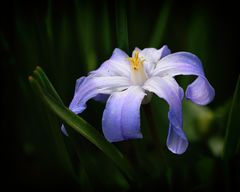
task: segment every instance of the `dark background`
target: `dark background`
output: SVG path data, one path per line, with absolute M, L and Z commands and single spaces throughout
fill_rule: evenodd
M 80 135 L 81 154 L 82 158 L 79 162 L 74 157 L 80 180 L 73 179 L 66 171 L 56 149 L 56 144 L 49 130 L 50 126 L 60 126 L 62 122 L 52 114 L 48 115 L 42 104 L 29 85 L 28 77 L 38 64 L 43 68 L 67 106 L 72 97 L 76 79 L 94 69 L 110 56 L 113 49 L 118 46 L 116 15 L 118 2 L 109 1 L 8 1 L 1 4 L 0 10 L 1 18 L 0 28 L 1 78 L 3 83 L 2 92 L 2 110 L 1 125 L 3 141 L 2 147 L 4 152 L 1 156 L 3 169 L 4 185 L 9 189 L 14 188 L 30 190 L 45 190 L 50 189 L 63 191 L 68 190 L 97 190 L 101 188 L 108 190 L 124 191 L 138 189 L 128 185 L 123 177 L 114 166 L 112 162 Z M 184 3 L 180 1 L 160 1 L 156 3 L 149 1 L 133 1 L 123 3 L 127 18 L 129 50 L 122 48 L 129 53 L 136 47 L 143 48 L 153 46 L 160 48 L 164 43 L 168 45 L 172 52 L 183 51 L 193 52 L 202 60 L 206 76 L 216 90 L 216 96 L 214 100 L 207 108 L 203 108 L 211 116 L 208 124 L 206 133 L 200 135 L 196 141 L 186 129 L 190 142 L 189 150 L 182 156 L 173 155 L 166 150 L 170 163 L 171 170 L 166 178 L 162 175 L 165 170 L 155 166 L 161 163 L 154 153 L 148 152 L 148 146 L 152 150 L 151 141 L 147 135 L 144 144 L 140 144 L 136 141 L 129 141 L 138 146 L 139 158 L 145 156 L 141 162 L 135 165 L 144 181 L 144 175 L 152 175 L 142 185 L 141 190 L 157 188 L 166 191 L 176 190 L 201 191 L 212 189 L 221 189 L 228 191 L 238 186 L 239 174 L 238 152 L 231 162 L 231 166 L 226 168 L 220 156 L 214 154 L 206 143 L 216 136 L 223 142 L 225 135 L 229 108 L 239 73 L 239 31 L 238 6 L 232 2 L 216 3 L 193 1 Z M 101 118 L 104 105 L 90 102 L 88 110 L 81 115 L 101 131 Z M 160 107 L 164 106 L 164 112 L 155 111 L 159 115 L 164 114 L 162 129 L 167 129 L 167 105 L 155 98 L 153 103 L 160 102 Z M 166 23 L 162 28 L 159 22 L 163 8 L 168 5 Z M 115 145 L 131 160 L 125 142 Z M 161 28 L 159 39 L 152 40 L 154 32 Z M 163 147 L 166 137 L 165 132 L 162 138 Z M 140 150 L 144 145 L 148 154 Z M 198 127 L 194 119 L 193 127 Z M 65 142 L 71 145 L 65 137 Z M 208 118 L 204 116 L 202 122 Z M 184 83 L 184 79 L 179 79 Z

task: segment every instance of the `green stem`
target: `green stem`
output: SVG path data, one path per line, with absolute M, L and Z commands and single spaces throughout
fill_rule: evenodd
M 158 151 L 160 156 L 163 157 L 164 157 L 164 153 L 162 147 L 162 143 L 161 145 L 160 139 L 158 135 L 158 132 L 157 132 L 155 123 L 154 118 L 151 107 L 150 103 L 143 105 L 143 107 L 147 120 L 151 136 L 153 140 L 155 146 Z

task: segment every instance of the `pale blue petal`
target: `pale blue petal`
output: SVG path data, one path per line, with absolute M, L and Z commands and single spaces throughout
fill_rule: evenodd
M 169 53 L 170 55 L 170 51 L 167 45 L 164 45 L 163 47 L 159 49 L 153 48 L 146 48 L 140 51 L 139 56 L 142 56 L 144 59 L 149 61 L 150 62 L 156 63 L 157 62 L 162 58 L 168 55 Z
M 154 72 L 154 75 L 157 75 L 162 77 L 165 76 L 187 75 L 191 75 L 204 76 L 204 74 L 201 62 L 198 57 L 190 53 L 186 52 L 178 52 L 176 53 L 170 54 L 163 58 L 159 61 Z
M 111 93 L 115 91 L 121 91 L 125 89 L 129 86 L 130 66 L 128 59 L 128 55 L 120 49 L 116 48 L 113 52 L 111 58 L 103 63 L 97 70 L 90 72 L 89 76 L 80 78 L 76 81 L 74 97 L 70 104 L 69 109 L 75 113 L 78 114 L 85 110 L 87 101 L 92 98 L 98 101 L 106 101 Z M 66 128 L 62 125 L 61 129 L 64 134 L 67 135 Z
M 126 89 L 129 85 L 129 79 L 128 79 L 124 77 L 117 76 L 103 77 L 99 77 L 91 76 L 91 75 L 85 78 L 84 78 L 77 90 L 71 103 L 69 107 L 70 110 L 77 114 L 82 112 L 86 107 L 86 102 L 90 99 L 97 96 L 99 94 L 111 94 L 112 92 Z
M 199 105 L 205 105 L 211 102 L 213 99 L 215 95 L 215 91 L 213 87 L 210 84 L 207 79 L 202 77 L 198 77 L 194 82 L 187 87 L 186 94 L 186 98 L 189 99 L 195 103 Z
M 174 127 L 174 125 L 173 124 L 169 124 L 168 134 L 167 141 L 167 146 L 170 151 L 176 154 L 183 154 L 186 150 L 188 146 L 188 142 L 184 132 L 178 128 Z
M 206 78 L 203 69 L 201 62 L 198 57 L 193 54 L 186 52 L 179 52 L 172 54 L 168 55 L 159 61 L 154 71 L 154 75 L 162 77 L 166 76 L 170 76 L 172 77 L 178 75 L 195 75 L 199 77 L 193 82 L 193 83 L 189 85 L 186 91 L 186 97 L 191 100 L 195 103 L 200 105 L 204 105 L 207 104 L 212 101 L 215 95 L 215 91 Z
M 183 124 L 182 123 L 182 100 L 183 94 L 184 94 L 182 89 L 173 78 L 165 77 L 166 78 L 161 78 L 156 76 L 151 78 L 144 84 L 143 88 L 148 91 L 155 93 L 158 97 L 163 98 L 169 105 L 169 111 L 168 115 L 169 121 L 169 128 L 167 142 L 167 146 L 169 150 L 176 154 L 181 154 L 185 152 L 188 146 L 188 142 L 185 134 L 182 129 Z
M 98 76 L 122 76 L 129 77 L 130 73 L 130 64 L 128 60 L 129 56 L 119 48 L 115 48 L 111 57 L 111 58 L 106 61 L 96 70 L 91 72 L 90 74 Z
M 92 98 L 96 101 L 103 102 L 103 103 L 107 101 L 110 95 L 108 94 L 99 94 L 94 97 Z
M 68 134 L 64 125 L 62 124 L 61 126 L 61 130 L 64 135 L 67 136 L 68 136 Z
M 122 63 L 123 61 L 123 63 L 127 60 L 125 59 L 129 57 L 125 52 L 118 48 L 115 48 L 112 55 L 110 59 L 116 61 L 118 61 Z
M 163 47 L 159 49 L 151 48 L 146 48 L 141 51 L 140 49 L 139 52 L 139 56 L 144 60 L 144 64 L 145 72 L 149 75 L 147 76 L 151 76 L 152 73 L 160 59 L 170 54 L 170 52 L 169 48 L 165 45 Z
M 167 47 L 169 46 L 166 45 L 162 46 L 163 47 L 158 50 L 158 51 L 160 54 L 160 59 L 161 59 L 166 56 L 170 54 L 171 52 L 171 50 Z
M 74 94 L 77 94 L 75 93 L 79 90 L 78 89 L 80 86 L 84 81 L 86 77 L 84 76 L 82 77 L 81 77 L 78 79 L 77 80 L 75 86 L 75 90 Z
M 103 114 L 102 125 L 104 135 L 106 139 L 110 142 L 115 142 L 129 139 L 138 138 L 142 138 L 142 135 L 140 131 L 140 106 L 143 99 L 146 94 L 144 92 L 141 87 L 137 86 L 130 86 L 127 90 L 120 92 L 116 92 L 111 95 L 107 102 L 107 104 Z

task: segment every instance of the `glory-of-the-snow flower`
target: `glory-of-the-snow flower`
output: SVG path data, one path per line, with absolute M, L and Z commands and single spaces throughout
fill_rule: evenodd
M 139 138 L 143 137 L 140 130 L 140 106 L 150 101 L 152 93 L 165 100 L 169 106 L 168 119 L 169 117 L 169 127 L 167 141 L 167 148 L 174 153 L 179 154 L 184 153 L 188 145 L 188 141 L 183 131 L 182 112 L 182 101 L 184 97 L 184 91 L 178 84 L 174 77 L 178 75 L 196 75 L 197 77 L 187 88 L 185 94 L 186 98 L 199 105 L 205 105 L 213 100 L 215 93 L 213 88 L 208 81 L 205 76 L 201 62 L 198 57 L 191 53 L 187 52 L 181 52 L 171 53 L 166 45 L 160 49 L 150 48 L 146 48 L 142 50 L 136 48 L 133 52 L 131 57 L 121 50 L 117 48 L 113 51 L 111 58 L 104 62 L 97 70 L 90 72 L 88 76 L 79 78 L 76 83 L 75 92 L 73 99 L 69 107 L 70 110 L 77 114 L 81 113 L 86 107 L 86 102 L 92 98 L 96 100 L 107 101 L 105 109 L 103 113 L 102 122 L 103 133 L 106 139 L 110 142 L 115 142 L 130 139 Z

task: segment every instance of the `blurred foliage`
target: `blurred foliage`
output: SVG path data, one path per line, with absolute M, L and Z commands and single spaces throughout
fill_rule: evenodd
M 239 116 L 238 112 L 240 108 L 240 75 L 239 75 L 237 83 L 234 94 L 232 100 L 231 108 L 229 114 L 228 118 L 226 134 L 225 139 L 224 157 L 228 160 L 234 157 L 240 150 L 240 131 L 238 121 Z
M 101 189 L 109 191 L 150 191 L 156 189 L 164 191 L 213 191 L 217 190 L 226 191 L 239 190 L 240 172 L 239 153 L 239 82 L 237 78 L 239 74 L 236 57 L 239 44 L 239 34 L 236 29 L 238 24 L 236 6 L 232 4 L 225 4 L 223 9 L 221 3 L 194 2 L 186 4 L 179 1 L 164 1 L 157 4 L 144 1 L 111 1 L 77 0 L 61 2 L 52 0 L 36 1 L 26 3 L 12 0 L 1 3 L 0 43 L 1 65 L 3 88 L 1 92 L 3 97 L 2 103 L 4 115 L 2 117 L 3 145 L 6 155 L 1 156 L 5 163 L 4 176 L 6 180 L 5 185 L 10 189 L 16 187 L 28 190 L 95 191 Z M 63 103 L 67 106 L 72 98 L 76 79 L 96 68 L 105 60 L 109 58 L 113 49 L 118 46 L 128 53 L 136 47 L 143 48 L 152 46 L 157 48 L 166 43 L 173 52 L 182 50 L 192 52 L 199 56 L 202 61 L 206 75 L 216 91 L 216 99 L 208 106 L 197 106 L 189 102 L 183 102 L 184 128 L 190 142 L 189 148 L 186 153 L 180 156 L 175 155 L 168 151 L 165 146 L 167 135 L 168 121 L 167 117 L 168 107 L 166 103 L 153 95 L 151 104 L 155 122 L 160 140 L 160 147 L 154 143 L 144 113 L 141 114 L 141 128 L 145 139 L 127 141 L 114 144 L 117 151 L 121 152 L 138 177 L 133 181 L 128 179 L 119 166 L 106 156 L 85 137 L 68 127 L 71 133 L 71 137 L 66 137 L 61 133 L 60 128 L 62 121 L 39 101 L 40 92 L 34 93 L 28 81 L 28 77 L 38 64 L 43 68 L 60 96 Z M 81 118 L 90 123 L 98 134 L 102 134 L 101 127 L 101 118 L 105 104 L 89 101 L 87 110 L 81 114 Z M 195 77 L 176 77 L 184 88 Z M 34 78 L 43 77 L 35 74 Z M 41 78 L 36 81 L 41 82 Z

